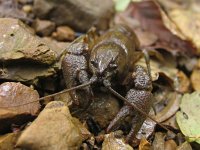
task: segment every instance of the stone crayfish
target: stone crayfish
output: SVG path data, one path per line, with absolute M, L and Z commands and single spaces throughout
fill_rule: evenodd
M 139 41 L 137 37 L 133 31 L 128 27 L 124 25 L 117 25 L 112 28 L 101 36 L 97 36 L 92 30 L 85 35 L 75 40 L 68 48 L 65 56 L 62 61 L 62 67 L 64 79 L 65 79 L 67 88 L 72 88 L 80 84 L 88 84 L 80 90 L 83 90 L 87 96 L 87 100 L 86 105 L 90 105 L 94 96 L 93 91 L 93 87 L 98 87 L 102 86 L 109 91 L 122 100 L 126 100 L 124 105 L 113 120 L 107 128 L 107 133 L 113 130 L 121 120 L 128 116 L 132 116 L 132 126 L 131 130 L 128 135 L 126 141 L 130 143 L 140 129 L 150 110 L 152 102 L 152 84 L 149 64 L 147 64 L 147 72 L 143 67 L 138 65 L 134 65 L 137 60 L 144 54 L 140 49 Z M 79 98 L 77 94 L 77 90 L 72 90 L 70 94 L 76 105 L 79 105 Z M 118 90 L 118 86 L 122 87 L 127 90 L 123 92 Z M 128 85 L 123 83 L 128 79 Z M 125 95 L 125 98 L 120 98 L 123 97 L 119 94 Z M 145 57 L 147 61 L 148 62 L 147 56 Z M 137 112 L 139 108 L 140 112 Z M 141 115 L 141 111 L 143 112 Z

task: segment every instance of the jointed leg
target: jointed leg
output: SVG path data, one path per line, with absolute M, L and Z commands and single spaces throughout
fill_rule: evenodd
M 144 121 L 145 121 L 145 117 L 141 116 L 141 114 L 137 113 L 136 112 L 136 116 L 133 118 L 132 122 L 132 126 L 130 131 L 126 138 L 126 142 L 129 143 L 131 143 L 134 139 L 135 137 L 136 139 L 136 136 L 140 129 Z
M 77 77 L 80 83 L 83 84 L 89 82 L 89 80 L 87 72 L 84 70 L 79 70 L 77 73 Z M 93 90 L 92 92 L 91 86 L 88 86 L 83 89 L 86 91 L 88 97 L 88 101 L 86 105 L 86 109 L 88 107 L 91 102 L 92 102 L 93 98 L 94 94 L 93 96 Z
M 124 105 L 126 106 L 123 106 L 115 117 L 111 122 L 107 128 L 107 130 L 105 131 L 109 132 L 114 129 L 119 122 L 122 121 L 122 120 L 133 112 L 133 108 L 130 106 Z

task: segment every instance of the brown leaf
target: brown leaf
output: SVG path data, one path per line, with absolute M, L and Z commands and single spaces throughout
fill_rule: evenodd
M 200 69 L 194 69 L 193 71 L 190 79 L 191 79 L 192 86 L 195 91 L 200 91 Z
M 153 150 L 164 150 L 164 135 L 165 137 L 164 133 L 158 132 L 155 134 L 155 136 L 152 147 L 153 147 Z
M 186 75 L 185 76 L 184 72 L 180 71 L 178 71 L 176 75 L 175 81 L 174 85 L 175 83 L 175 87 L 176 91 L 181 92 L 179 93 L 184 93 L 189 92 L 190 82 L 190 81 Z
M 140 150 L 150 150 L 150 144 L 146 139 L 142 138 L 140 142 L 139 149 Z
M 165 142 L 164 147 L 165 150 L 176 150 L 177 146 L 177 145 L 174 140 L 169 140 Z
M 40 106 L 39 102 L 36 102 L 25 105 L 22 105 L 22 104 L 34 101 L 39 99 L 39 95 L 37 91 L 20 83 L 10 82 L 6 82 L 0 85 L 0 106 L 3 107 L 9 107 L 6 109 L 14 111 L 20 114 L 27 113 L 34 115 L 36 115 L 36 114 L 40 108 Z M 21 105 L 23 106 L 13 107 L 11 106 L 15 106 L 17 105 Z
M 3 150 L 13 150 L 16 148 L 14 148 L 18 137 L 20 133 L 8 133 L 8 134 L 0 136 L 0 149 Z
M 180 5 L 180 4 L 175 7 L 171 7 L 171 9 L 168 8 L 170 7 L 168 6 L 164 6 L 167 5 L 163 3 L 163 7 L 168 7 L 166 10 L 168 16 L 171 21 L 172 22 L 176 25 L 176 29 L 169 27 L 168 28 L 171 32 L 175 34 L 181 38 L 191 42 L 197 49 L 197 52 L 199 55 L 200 51 L 200 28 L 199 26 L 200 22 L 200 18 L 199 9 L 196 9 L 200 6 L 197 2 L 193 1 L 188 1 L 190 2 L 183 1 L 182 3 L 186 6 L 184 7 Z M 181 33 L 182 35 L 178 34 Z M 165 21 L 164 22 L 165 24 Z
M 160 112 L 155 116 L 155 118 L 158 122 L 162 122 L 166 120 L 175 114 L 179 108 L 180 103 L 181 95 L 180 95 L 176 93 L 171 93 L 168 98 L 169 98 L 169 100 L 167 106 Z
M 154 47 L 159 48 L 164 48 L 171 51 L 173 53 L 179 52 L 183 53 L 187 53 L 189 55 L 193 55 L 196 51 L 196 50 L 191 42 L 180 38 L 180 37 L 170 31 L 163 22 L 163 16 L 164 11 L 161 11 L 161 9 L 158 4 L 153 1 L 144 1 L 136 3 L 131 3 L 126 11 L 128 12 L 129 16 L 140 21 L 140 27 L 144 30 L 148 32 L 150 32 L 158 37 L 156 44 Z
M 186 141 L 186 142 L 183 143 L 179 146 L 178 147 L 176 150 L 192 150 L 192 148 L 190 144 Z
M 124 139 L 120 138 L 116 138 L 115 135 L 115 133 L 111 133 L 107 135 L 106 135 L 105 139 L 102 145 L 102 150 L 133 150 L 133 148 L 129 145 L 124 142 Z
M 170 127 L 171 128 L 178 130 L 179 129 L 178 125 L 176 121 L 176 116 L 174 115 L 162 123 L 163 124 Z

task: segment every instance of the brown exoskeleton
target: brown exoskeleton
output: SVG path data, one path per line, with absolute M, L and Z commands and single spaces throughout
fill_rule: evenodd
M 97 85 L 103 86 L 113 94 L 125 102 L 125 106 L 123 106 L 117 115 L 107 128 L 108 132 L 112 130 L 116 126 L 119 121 L 128 115 L 134 115 L 133 119 L 132 128 L 127 138 L 127 142 L 131 142 L 131 138 L 135 137 L 136 134 L 140 128 L 146 117 L 148 117 L 157 123 L 159 123 L 149 116 L 148 115 L 151 106 L 152 98 L 151 90 L 152 90 L 150 70 L 149 64 L 147 63 L 148 72 L 140 66 L 134 66 L 135 62 L 144 54 L 140 50 L 139 41 L 135 34 L 131 29 L 124 25 L 117 25 L 104 34 L 98 37 L 90 33 L 81 37 L 76 40 L 67 48 L 67 52 L 62 62 L 62 66 L 63 74 L 66 84 L 69 89 L 44 97 L 40 98 L 39 100 L 59 94 L 65 92 L 69 92 L 73 99 L 75 104 L 79 104 L 79 99 L 77 95 L 75 90 L 82 88 L 87 96 L 88 100 L 86 105 L 90 105 L 93 95 L 92 89 L 92 85 L 99 86 Z M 131 72 L 133 72 L 128 91 L 125 98 L 118 93 L 114 90 L 118 85 L 123 86 L 123 82 Z M 165 130 L 166 128 L 161 125 Z M 25 105 L 28 103 L 19 105 Z
M 152 96 L 151 92 L 152 88 L 150 73 L 147 73 L 145 69 L 140 66 L 135 66 L 134 68 L 134 64 L 138 59 L 142 53 L 139 48 L 139 42 L 136 36 L 131 29 L 126 26 L 122 25 L 118 25 L 107 32 L 95 40 L 94 39 L 92 45 L 86 45 L 89 43 L 84 43 L 84 40 L 80 41 L 75 41 L 72 45 L 68 47 L 68 52 L 62 62 L 62 68 L 64 77 L 68 88 L 74 87 L 79 84 L 82 84 L 90 82 L 97 82 L 97 84 L 103 85 L 109 89 L 116 83 L 118 85 L 122 84 L 125 79 L 129 74 L 130 72 L 134 71 L 133 76 L 133 83 L 132 88 L 128 91 L 126 95 L 126 99 L 132 104 L 134 104 L 140 109 L 148 115 L 151 105 L 152 101 Z M 146 117 L 142 115 L 130 105 L 124 105 L 120 111 L 108 127 L 107 130 L 109 133 L 112 129 L 120 120 L 128 115 L 134 115 L 132 128 L 127 138 L 128 143 L 132 137 L 134 137 L 139 130 Z M 92 99 L 92 89 L 90 85 L 84 89 L 87 94 L 89 99 Z M 78 103 L 78 98 L 75 91 L 71 91 L 70 93 L 77 105 Z

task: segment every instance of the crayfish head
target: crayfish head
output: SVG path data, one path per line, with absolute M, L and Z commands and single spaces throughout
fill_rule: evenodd
M 118 53 L 114 52 L 111 50 L 107 49 L 103 49 L 99 48 L 97 52 L 91 56 L 90 63 L 90 67 L 92 71 L 92 73 L 98 77 L 100 80 L 100 78 L 105 79 L 109 78 L 114 75 L 117 71 L 118 66 L 116 62 L 118 55 Z

